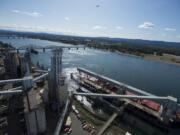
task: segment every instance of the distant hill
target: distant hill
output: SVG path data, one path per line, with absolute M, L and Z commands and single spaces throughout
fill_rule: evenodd
M 150 46 L 163 47 L 180 48 L 180 43 L 178 42 L 174 42 L 156 41 L 148 40 L 136 39 L 132 39 L 118 38 L 100 37 L 87 37 L 73 36 L 65 35 L 55 34 L 45 33 L 27 32 L 12 31 L 8 30 L 0 30 L 0 35 L 11 35 L 24 36 L 33 38 L 48 39 L 53 41 L 70 40 L 76 40 L 82 41 L 79 43 L 82 43 L 86 41 L 94 41 L 100 43 L 108 44 L 115 43 L 129 43 L 135 45 L 141 45 Z
M 119 38 L 115 38 L 101 37 L 97 37 L 95 38 L 91 38 L 94 39 L 104 42 L 102 41 L 106 42 L 111 43 L 109 42 L 114 43 L 120 43 L 118 42 L 128 43 L 136 45 L 145 45 L 152 46 L 167 47 L 171 47 L 180 48 L 180 43 L 178 42 L 174 42 L 158 41 L 149 40 L 137 39 L 131 39 Z

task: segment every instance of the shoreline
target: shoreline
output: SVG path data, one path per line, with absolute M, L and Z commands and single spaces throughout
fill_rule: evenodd
M 125 56 L 132 57 L 140 59 L 142 59 L 150 61 L 158 62 L 166 64 L 172 64 L 170 65 L 180 66 L 180 56 L 174 55 L 172 56 L 177 57 L 179 57 L 179 62 L 174 62 L 170 60 L 165 60 L 159 59 L 157 58 L 161 56 L 156 55 L 156 56 L 152 54 L 151 55 L 149 54 L 142 54 L 143 56 L 133 54 L 121 52 L 116 50 L 117 51 L 113 51 L 108 49 L 94 48 L 94 49 L 110 52 L 116 54 Z M 92 48 L 94 47 L 89 47 Z M 167 54 L 170 55 L 172 54 Z
M 158 62 L 165 63 L 166 64 L 170 64 L 178 66 L 180 66 L 180 63 L 171 61 L 172 60 L 165 60 L 158 58 L 161 56 L 155 56 L 146 54 L 142 54 L 145 56 L 138 56 L 134 54 L 125 53 L 117 51 L 113 52 L 115 53 L 121 55 L 128 56 L 129 57 L 133 57 L 142 59 L 147 60 Z M 110 51 L 112 52 L 114 51 Z M 175 54 L 174 56 L 176 56 Z M 161 57 L 163 57 L 162 55 Z
M 114 50 L 113 52 L 113 50 L 98 48 L 86 45 L 85 46 L 85 47 L 92 48 L 104 51 L 111 52 L 117 54 L 126 56 L 131 57 L 139 58 L 141 59 L 148 60 L 152 61 L 159 62 L 163 63 L 168 64 L 179 66 L 180 66 L 180 56 L 168 54 L 169 56 L 169 58 L 165 57 L 167 58 L 163 58 L 163 56 L 161 56 L 150 54 L 144 54 L 142 53 L 141 55 L 137 55 L 132 53 L 125 52 L 121 52 L 117 50 Z M 63 43 L 69 45 L 73 45 L 75 44 L 61 42 L 59 41 L 48 40 L 37 38 L 27 38 L 30 39 L 36 39 L 48 41 L 53 42 L 59 43 Z M 178 62 L 174 62 L 178 59 L 174 59 L 176 60 L 174 61 L 171 60 L 175 58 L 173 57 L 179 57 L 178 60 Z M 1 42 L 4 44 L 7 44 L 2 41 L 0 41 Z
M 174 62 L 170 60 L 160 59 L 164 56 L 159 56 L 155 55 L 157 56 L 148 54 L 142 54 L 145 56 L 140 56 L 133 54 L 120 52 L 118 51 L 111 51 L 109 52 L 113 52 L 119 55 L 121 55 L 131 57 L 137 58 L 141 59 L 148 60 L 156 62 L 162 62 L 160 63 L 170 64 L 178 66 L 180 66 L 180 62 Z M 180 56 L 173 55 L 175 56 L 173 57 L 179 57 L 180 60 Z M 169 53 L 168 55 L 170 55 Z

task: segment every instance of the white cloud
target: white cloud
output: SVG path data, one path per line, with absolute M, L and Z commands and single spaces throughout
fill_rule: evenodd
M 63 34 L 72 35 L 76 35 L 78 34 L 68 29 L 60 28 L 62 27 L 54 27 L 56 28 L 51 27 L 37 26 L 30 26 L 15 24 L 7 24 L 3 25 L 5 24 L 0 24 L 0 29 L 9 30 L 23 31 L 28 32 L 26 31 L 33 32 L 46 32 L 50 33 Z
M 96 30 L 100 30 L 107 29 L 107 28 L 103 26 L 99 26 L 98 25 L 91 27 Z
M 176 31 L 176 29 L 172 28 L 165 28 L 166 31 Z
M 83 35 L 94 36 L 106 36 L 104 35 L 103 35 L 95 33 L 91 33 L 83 31 L 84 32 L 78 31 L 74 32 L 68 29 L 58 28 L 40 27 L 42 26 L 25 26 L 14 24 L 9 24 L 3 25 L 5 24 L 0 24 L 0 29 L 9 30 L 25 31 L 34 32 L 45 32 L 52 33 L 61 34 L 72 35 L 85 36 Z
M 67 21 L 71 20 L 68 18 L 70 17 L 68 17 L 63 18 Z
M 107 31 L 74 31 L 71 29 L 67 29 L 63 27 L 59 27 L 55 26 L 54 27 L 44 26 L 30 26 L 18 24 L 0 24 L 0 29 L 13 30 L 22 31 L 39 32 L 45 32 L 59 34 L 73 35 L 82 36 L 98 37 L 102 37 L 123 38 L 138 38 L 145 39 L 154 40 L 156 39 L 147 36 L 148 35 L 152 33 L 146 33 L 139 35 L 135 34 L 127 35 L 122 34 L 110 33 Z M 164 41 L 175 41 L 179 42 L 180 40 L 180 35 L 177 35 L 172 39 L 169 38 L 168 35 L 163 35 L 166 37 L 162 37 L 164 36 L 160 34 L 161 38 L 157 38 L 156 40 L 162 40 L 167 39 Z M 136 36 L 138 37 L 135 37 Z M 146 39 L 145 37 L 146 36 Z
M 18 10 L 12 10 L 12 12 L 17 13 L 21 12 Z
M 24 14 L 34 17 L 41 17 L 43 15 L 39 13 L 34 11 L 35 12 L 24 12 Z
M 142 28 L 149 29 L 154 27 L 155 25 L 151 22 L 144 22 L 144 23 L 138 26 L 138 28 Z
M 116 29 L 121 30 L 124 28 L 120 26 L 116 26 Z
M 35 11 L 31 12 L 24 11 L 16 10 L 12 10 L 13 13 L 22 14 L 34 17 L 38 18 L 39 17 L 44 16 L 40 13 Z
M 49 29 L 45 27 L 35 26 L 24 26 L 15 24 L 11 24 L 1 25 L 0 23 L 0 29 L 16 30 L 21 31 L 48 31 Z

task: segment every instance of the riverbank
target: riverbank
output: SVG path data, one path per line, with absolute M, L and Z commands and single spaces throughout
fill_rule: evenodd
M 86 49 L 72 50 L 73 51 L 65 50 L 63 53 L 63 67 L 66 68 L 78 67 L 78 66 L 90 69 L 100 74 L 105 75 L 118 81 L 120 81 L 138 88 L 147 90 L 147 91 L 157 95 L 164 96 L 170 95 L 180 98 L 180 94 L 179 89 L 180 85 L 178 79 L 180 70 L 179 66 L 172 64 L 164 64 L 164 62 L 159 62 L 148 60 L 144 60 L 144 58 L 140 58 L 124 56 L 120 56 L 116 53 L 110 53 L 106 50 L 102 51 L 99 49 L 90 49 Z M 17 47 L 24 46 L 29 44 L 33 44 L 38 46 L 43 45 L 54 45 L 65 46 L 65 44 L 56 42 L 52 42 L 44 40 L 34 39 L 29 39 L 0 39 L 2 41 L 5 43 L 10 43 L 13 47 Z M 39 51 L 40 53 L 37 55 L 32 54 L 32 60 L 35 65 L 39 61 L 40 65 L 44 65 L 48 69 L 50 64 L 48 59 L 51 57 L 51 53 Z
M 97 49 L 101 50 L 115 53 L 121 55 L 132 57 L 138 58 L 142 59 L 156 61 L 165 63 L 170 64 L 171 64 L 175 65 L 180 66 L 180 56 L 169 54 L 164 54 L 160 55 L 150 54 L 138 53 L 134 53 L 130 52 L 132 53 L 126 52 L 114 51 L 107 49 L 94 48 Z
M 140 54 L 136 55 L 137 54 L 127 53 L 128 52 L 125 53 L 117 51 L 114 52 L 121 55 L 123 55 L 133 57 L 140 58 L 148 60 L 156 61 L 165 63 L 170 64 L 172 64 L 180 66 L 180 56 L 168 54 L 163 54 L 160 56 L 161 55 L 146 54 L 142 54 L 144 53 Z
M 163 62 L 170 64 L 174 64 L 180 66 L 180 56 L 173 55 L 169 54 L 163 54 L 162 56 L 154 55 L 144 55 L 143 58 L 150 60 L 158 61 Z
M 179 55 L 179 48 L 177 51 L 175 48 L 169 48 L 169 51 L 165 46 L 164 48 L 160 47 L 148 46 L 141 46 L 122 43 L 120 44 L 112 44 L 104 45 L 106 44 L 100 45 L 102 44 L 97 44 L 93 43 L 93 44 L 84 43 L 85 46 L 88 47 L 101 50 L 106 51 L 114 52 L 123 55 L 130 56 L 138 58 L 142 58 L 148 60 L 156 61 L 165 63 L 170 64 L 172 64 L 180 66 L 180 56 L 172 54 L 170 53 L 174 53 L 173 50 L 175 51 L 176 50 Z M 38 39 L 43 40 L 50 41 L 58 43 L 62 43 L 74 45 L 79 45 L 79 44 L 72 42 L 64 40 L 63 41 L 59 40 L 47 39 L 35 38 L 31 37 L 31 39 Z
M 120 52 L 118 48 L 113 48 L 114 46 L 118 46 L 119 45 L 114 45 L 113 44 L 111 49 L 110 45 L 99 45 L 97 48 L 97 45 L 93 45 L 85 44 L 86 47 L 88 47 L 101 50 L 106 51 L 114 52 L 123 55 L 130 56 L 138 58 L 142 58 L 148 60 L 156 61 L 165 63 L 170 64 L 172 64 L 180 66 L 180 56 L 171 54 L 165 53 L 162 52 L 163 49 L 162 48 L 148 47 L 150 48 L 143 46 L 145 47 L 139 50 L 141 51 L 137 51 L 139 48 L 139 46 L 133 46 L 133 49 L 131 51 L 127 51 L 132 47 L 128 45 L 127 46 L 128 47 L 122 48 L 121 47 L 122 47 L 122 45 L 119 46 L 121 46 L 120 49 L 121 50 Z M 57 41 L 51 40 L 47 40 L 50 41 L 61 43 L 69 44 L 74 45 L 79 45 L 71 42 Z M 150 52 L 152 53 L 142 53 L 148 51 L 148 49 L 152 50 Z M 153 48 L 155 50 L 154 54 L 152 54 L 153 50 L 152 52 Z M 168 48 L 164 49 L 168 52 Z M 123 45 L 124 46 L 125 46 L 127 45 Z M 105 46 L 107 47 L 104 47 Z
M 158 46 L 154 46 L 138 45 L 128 44 L 124 43 L 120 43 L 118 44 L 96 44 L 86 45 L 89 47 L 106 51 L 115 52 L 122 55 L 130 56 L 147 59 L 147 60 L 151 60 L 163 62 L 170 64 L 173 64 L 180 65 L 180 49 L 178 48 L 169 47 L 163 46 L 163 47 Z

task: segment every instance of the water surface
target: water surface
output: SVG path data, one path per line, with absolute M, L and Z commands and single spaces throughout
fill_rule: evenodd
M 113 53 L 94 49 L 81 49 L 77 50 L 64 50 L 63 57 L 63 68 L 72 68 L 80 66 L 86 68 L 103 75 L 110 77 L 114 79 L 133 86 L 144 90 L 154 94 L 164 96 L 171 95 L 176 97 L 180 100 L 180 66 L 155 61 L 147 60 L 140 58 Z M 41 46 L 51 45 L 64 46 L 68 44 L 60 43 L 42 40 L 36 39 L 14 39 L 0 38 L 0 41 L 7 42 L 5 43 L 10 43 L 14 46 L 18 47 L 27 45 L 31 44 Z M 32 58 L 35 64 L 39 61 L 39 63 L 45 65 L 45 67 L 49 67 L 50 61 L 51 52 L 47 50 L 44 54 L 41 50 L 38 55 L 33 55 Z

